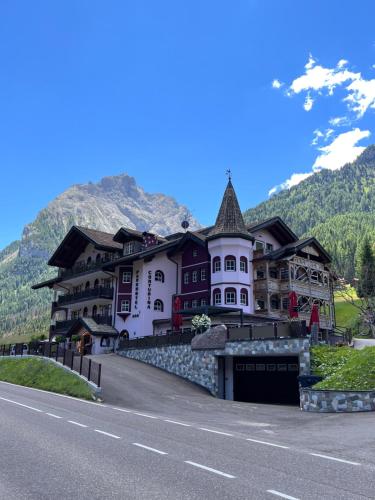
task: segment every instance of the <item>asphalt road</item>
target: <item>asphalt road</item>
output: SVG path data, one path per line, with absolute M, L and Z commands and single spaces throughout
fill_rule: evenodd
M 174 499 L 347 499 L 374 498 L 375 447 L 374 414 L 340 415 L 316 415 L 301 413 L 298 408 L 247 404 L 216 400 L 194 385 L 138 362 L 108 356 L 103 359 L 103 382 L 105 395 L 110 373 L 122 388 L 115 404 L 108 390 L 105 404 L 95 404 L 0 382 L 1 447 L 0 460 L 0 499 Z M 123 379 L 118 375 L 119 370 L 130 374 Z

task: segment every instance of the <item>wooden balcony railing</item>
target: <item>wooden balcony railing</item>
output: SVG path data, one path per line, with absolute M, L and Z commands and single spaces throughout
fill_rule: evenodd
M 94 288 L 90 288 L 77 293 L 63 295 L 59 296 L 57 301 L 58 305 L 64 305 L 70 303 L 78 302 L 86 300 L 94 299 L 98 298 L 111 299 L 113 298 L 114 289 L 109 287 L 98 287 Z

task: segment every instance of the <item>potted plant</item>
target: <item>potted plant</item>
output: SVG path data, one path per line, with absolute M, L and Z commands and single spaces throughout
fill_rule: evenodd
M 211 320 L 210 319 L 207 315 L 203 314 L 201 315 L 195 315 L 192 319 L 192 324 L 193 328 L 197 334 L 203 333 L 210 328 L 211 324 Z

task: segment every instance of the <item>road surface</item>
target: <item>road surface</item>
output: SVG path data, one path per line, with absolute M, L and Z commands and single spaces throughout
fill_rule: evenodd
M 104 404 L 96 404 L 0 382 L 1 447 L 0 462 L 0 499 L 45 499 L 201 499 L 355 499 L 374 498 L 375 447 L 374 418 L 373 413 L 320 415 L 301 413 L 298 408 L 247 404 L 216 400 L 199 388 L 180 379 L 138 362 L 107 356 L 103 361 L 103 384 L 107 386 L 109 373 L 117 377 L 116 383 L 126 385 L 115 403 L 110 392 Z M 119 374 L 119 369 L 129 373 L 123 381 Z

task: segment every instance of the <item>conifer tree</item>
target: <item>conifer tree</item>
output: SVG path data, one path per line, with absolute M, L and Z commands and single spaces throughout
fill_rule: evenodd
M 365 238 L 362 245 L 359 262 L 359 267 L 358 286 L 357 295 L 362 298 L 365 297 L 375 297 L 375 258 L 369 239 Z

